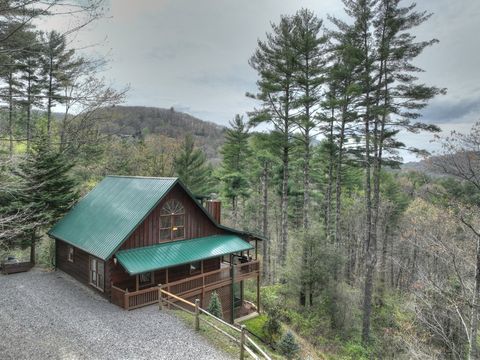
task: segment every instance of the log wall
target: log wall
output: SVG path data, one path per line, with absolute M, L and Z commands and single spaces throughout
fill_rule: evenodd
M 68 248 L 71 246 L 62 241 L 57 239 L 56 241 L 56 267 L 73 277 L 77 280 L 102 294 L 102 296 L 109 298 L 109 283 L 106 278 L 107 273 L 105 265 L 105 277 L 104 292 L 101 291 L 90 285 L 89 270 L 90 255 L 79 248 L 74 247 L 73 262 L 68 261 Z

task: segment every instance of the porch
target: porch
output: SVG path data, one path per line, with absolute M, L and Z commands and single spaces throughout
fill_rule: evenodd
M 199 306 L 204 307 L 208 306 L 206 299 L 206 294 L 218 289 L 226 287 L 233 288 L 233 284 L 237 284 L 249 279 L 257 279 L 257 310 L 259 307 L 259 290 L 260 262 L 257 260 L 250 260 L 244 261 L 249 257 L 241 255 L 230 256 L 233 262 L 221 261 L 219 269 L 202 273 L 179 280 L 168 282 L 170 268 L 165 270 L 165 275 L 166 283 L 162 283 L 144 288 L 139 288 L 139 275 L 136 276 L 136 288 L 132 289 L 128 287 L 124 287 L 120 284 L 111 283 L 111 302 L 127 310 L 131 310 L 158 302 L 159 296 L 159 288 L 182 298 L 188 299 L 199 298 L 201 302 Z M 236 257 L 241 260 L 236 264 L 233 259 Z

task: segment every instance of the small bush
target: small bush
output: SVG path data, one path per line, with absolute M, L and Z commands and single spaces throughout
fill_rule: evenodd
M 214 291 L 211 296 L 207 311 L 213 315 L 219 318 L 223 318 L 222 310 L 222 306 L 218 295 L 216 291 Z
M 278 345 L 278 348 L 281 354 L 283 355 L 289 360 L 293 359 L 298 353 L 300 349 L 298 344 L 295 339 L 294 335 L 289 331 L 285 333 Z
M 266 340 L 271 344 L 275 343 L 278 338 L 281 334 L 281 330 L 280 313 L 278 307 L 272 307 L 267 315 L 267 319 L 263 327 L 263 330 L 266 336 Z

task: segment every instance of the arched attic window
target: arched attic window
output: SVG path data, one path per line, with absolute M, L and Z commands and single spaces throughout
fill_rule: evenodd
M 184 227 L 185 223 L 185 212 L 184 207 L 180 201 L 174 199 L 169 201 L 165 203 L 161 210 L 160 217 L 160 240 L 179 240 L 185 238 L 185 231 Z

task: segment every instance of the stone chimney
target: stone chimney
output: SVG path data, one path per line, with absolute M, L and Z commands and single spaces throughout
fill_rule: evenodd
M 221 222 L 221 201 L 217 200 L 207 200 L 206 203 L 206 208 L 207 210 L 217 223 L 220 224 Z

